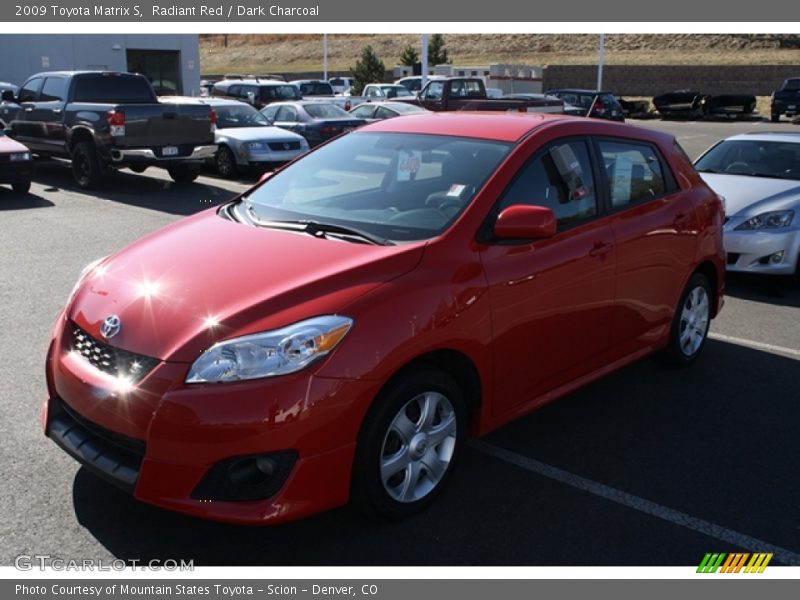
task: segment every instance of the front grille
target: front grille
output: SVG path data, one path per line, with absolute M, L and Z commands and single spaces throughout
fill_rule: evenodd
M 273 142 L 268 144 L 270 149 L 274 151 L 299 150 L 301 146 L 299 141 L 293 141 L 289 142 Z
M 728 253 L 727 256 L 727 263 L 728 265 L 732 265 L 737 263 L 740 257 L 740 253 Z
M 82 357 L 93 366 L 99 370 L 113 376 L 127 378 L 132 383 L 136 383 L 145 377 L 158 363 L 158 359 L 133 353 L 110 346 L 92 337 L 78 326 L 73 324 L 72 340 L 71 349 Z

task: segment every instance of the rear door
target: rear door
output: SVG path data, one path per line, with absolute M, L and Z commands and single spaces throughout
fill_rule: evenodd
M 27 145 L 31 150 L 40 150 L 44 147 L 45 131 L 42 125 L 34 120 L 34 113 L 45 77 L 34 77 L 24 83 L 17 95 L 17 102 L 20 108 L 11 120 L 10 125 L 15 138 Z
M 589 140 L 583 136 L 558 139 L 537 150 L 520 170 L 495 207 L 495 213 L 512 204 L 531 204 L 551 207 L 557 218 L 557 233 L 553 238 L 515 243 L 506 241 L 490 243 L 481 256 L 488 280 L 494 335 L 494 415 L 503 414 L 597 368 L 609 346 L 614 302 L 616 253 L 608 216 L 603 213 L 601 197 L 597 188 L 598 173 Z
M 617 248 L 617 305 L 614 316 L 612 342 L 620 354 L 626 354 L 648 346 L 662 337 L 668 327 L 696 252 L 699 223 L 693 198 L 680 190 L 660 151 L 655 145 L 636 140 L 603 137 L 596 140 L 598 151 L 604 164 L 603 183 L 611 214 L 611 224 Z

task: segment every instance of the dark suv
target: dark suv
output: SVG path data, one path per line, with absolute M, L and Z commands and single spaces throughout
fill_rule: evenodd
M 800 114 L 800 77 L 786 79 L 781 85 L 780 88 L 772 93 L 771 104 L 771 122 L 778 122 L 783 113 L 788 117 L 793 117 Z
M 273 102 L 282 101 L 295 101 L 301 99 L 300 89 L 295 85 L 286 82 L 271 80 L 256 79 L 228 79 L 216 82 L 211 90 L 211 96 L 239 100 L 252 105 L 259 110 Z

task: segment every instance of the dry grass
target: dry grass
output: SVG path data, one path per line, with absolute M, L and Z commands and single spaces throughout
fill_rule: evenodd
M 676 35 L 654 34 L 615 34 L 606 36 L 606 64 L 713 65 L 761 64 L 800 64 L 800 35 L 790 34 L 694 34 Z M 204 74 L 217 74 L 229 72 L 297 72 L 322 70 L 322 36 L 318 34 L 290 35 L 272 34 L 256 35 L 201 34 L 201 69 Z M 596 64 L 599 36 L 579 34 L 484 34 L 445 34 L 445 44 L 451 59 L 456 64 L 519 63 L 544 66 L 554 64 Z M 407 45 L 419 46 L 419 34 L 376 35 L 358 34 L 329 35 L 329 71 L 345 71 L 355 64 L 363 48 L 369 43 L 389 70 L 399 62 L 399 55 Z

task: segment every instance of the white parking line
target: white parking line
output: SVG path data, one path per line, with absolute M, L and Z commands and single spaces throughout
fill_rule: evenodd
M 746 347 L 797 359 L 800 360 L 800 351 L 794 349 L 755 341 L 711 332 L 707 335 L 711 339 L 739 345 Z
M 652 516 L 734 545 L 750 552 L 766 552 L 774 554 L 775 559 L 787 565 L 800 565 L 800 554 L 791 551 L 750 536 L 721 526 L 594 481 L 480 440 L 471 440 L 468 444 L 477 450 L 501 460 L 548 478 Z

